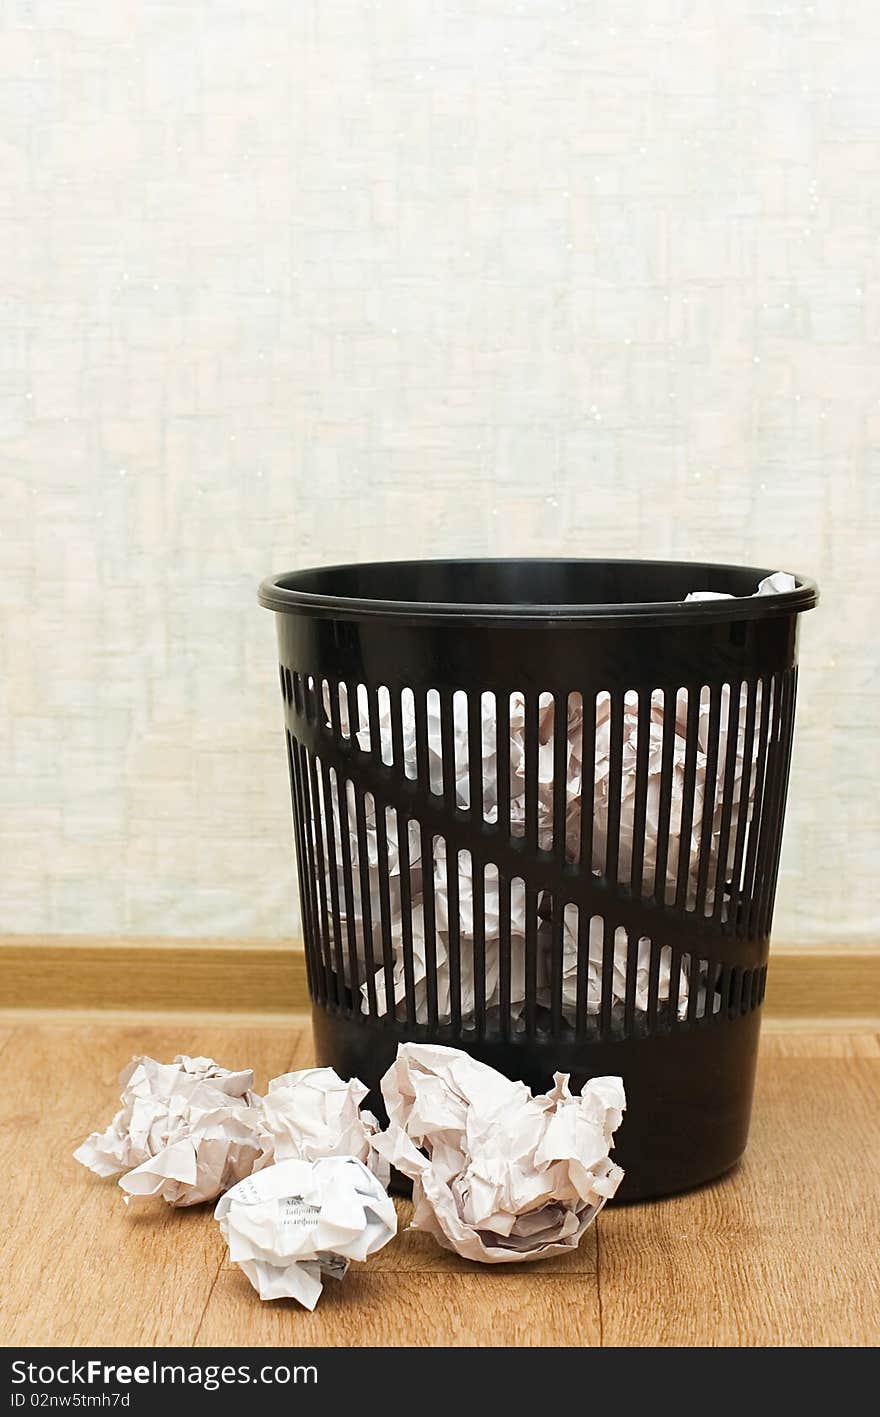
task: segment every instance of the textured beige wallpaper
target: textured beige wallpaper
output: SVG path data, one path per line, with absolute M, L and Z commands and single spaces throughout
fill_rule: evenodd
M 878 552 L 880 437 L 880 8 L 871 0 L 640 0 L 551 4 L 541 0 L 7 0 L 0 13 L 0 553 L 2 557 L 0 930 L 278 936 L 295 928 L 294 881 L 272 618 L 254 600 L 262 574 L 311 562 L 408 554 L 533 552 L 714 557 L 803 570 L 820 580 L 824 604 L 803 622 L 800 719 L 776 927 L 777 939 L 842 942 L 878 938 Z

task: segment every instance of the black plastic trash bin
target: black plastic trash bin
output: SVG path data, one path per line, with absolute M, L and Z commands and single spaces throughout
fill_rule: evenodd
M 591 1075 L 621 1074 L 629 1102 L 614 1154 L 626 1170 L 623 1199 L 672 1193 L 718 1175 L 738 1161 L 746 1142 L 789 769 L 795 703 L 798 614 L 816 604 L 816 585 L 802 578 L 781 593 L 753 594 L 768 570 L 695 563 L 576 560 L 463 560 L 379 563 L 312 569 L 273 577 L 261 585 L 260 602 L 276 612 L 304 937 L 318 1061 L 366 1081 L 381 1112 L 378 1084 L 402 1039 L 458 1046 L 536 1089 L 547 1090 L 556 1071 L 570 1072 L 575 1090 Z M 736 597 L 685 602 L 694 590 Z

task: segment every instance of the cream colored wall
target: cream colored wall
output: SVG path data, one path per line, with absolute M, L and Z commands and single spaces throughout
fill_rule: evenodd
M 803 570 L 821 581 L 823 605 L 803 623 L 801 705 L 776 938 L 838 943 L 878 938 L 878 464 L 880 460 L 880 92 L 876 83 L 880 9 L 869 0 L 776 4 L 747 0 L 646 0 L 638 5 L 500 0 L 197 0 L 185 5 L 146 0 L 10 0 L 0 21 L 2 646 L 0 931 L 280 936 L 296 924 L 272 619 L 255 604 L 256 581 L 271 569 L 372 555 L 531 552 L 724 558 Z

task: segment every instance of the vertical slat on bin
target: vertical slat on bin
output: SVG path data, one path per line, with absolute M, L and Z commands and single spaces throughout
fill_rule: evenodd
M 322 998 L 326 1000 L 328 992 L 328 978 L 322 943 L 321 910 L 319 887 L 323 882 L 319 877 L 316 843 L 318 833 L 316 805 L 313 801 L 310 778 L 310 760 L 308 752 L 304 745 L 300 744 L 298 753 L 302 800 L 305 814 L 303 832 L 307 862 L 313 938 L 313 954 Z
M 693 1028 L 696 1020 L 700 986 L 703 970 L 704 961 L 692 953 L 690 957 L 689 982 L 689 993 L 687 1013 L 687 1023 L 689 1028 Z
M 659 979 L 661 959 L 661 947 L 656 939 L 652 939 L 650 945 L 648 995 L 647 1006 L 647 1019 L 648 1031 L 652 1034 L 658 1032 L 659 988 Z
M 729 922 L 737 932 L 742 900 L 742 871 L 745 840 L 748 821 L 757 695 L 757 681 L 748 683 L 744 732 L 743 763 L 739 794 L 729 915 Z
M 743 681 L 731 681 L 728 687 L 727 733 L 721 794 L 722 807 L 718 851 L 715 874 L 714 891 L 711 915 L 714 921 L 721 922 L 724 906 L 733 801 L 736 789 L 735 774 Z
M 500 840 L 506 843 L 510 840 L 510 692 L 507 688 L 495 691 L 497 826 Z M 509 1039 L 511 1031 L 511 981 L 512 975 L 511 904 L 512 878 L 499 866 L 499 1022 L 502 1039 Z
M 504 841 L 508 841 L 510 837 L 510 695 L 508 690 L 499 691 L 495 694 L 496 708 L 496 750 L 498 815 L 497 820 L 499 834 Z
M 692 686 L 688 691 L 688 704 L 686 726 L 686 740 L 677 873 L 675 896 L 676 909 L 685 909 L 689 893 L 690 875 L 691 841 L 694 809 L 699 726 L 700 688 Z
M 341 747 L 343 742 L 341 727 L 339 700 L 339 683 L 324 681 L 327 685 L 329 702 L 329 713 L 333 737 L 337 747 Z M 322 699 L 323 703 L 325 715 L 328 710 L 327 702 Z
M 368 691 L 367 702 L 367 708 L 369 732 L 369 749 L 371 762 L 378 767 L 382 767 L 381 737 L 378 706 L 378 696 L 376 690 L 371 686 Z M 379 806 L 377 802 L 376 806 L 378 815 Z
M 402 783 L 405 779 L 405 768 L 402 723 L 401 698 L 400 688 L 392 687 L 390 691 L 390 706 L 392 749 L 392 754 L 396 780 Z
M 321 799 L 319 789 L 317 764 L 313 755 L 308 756 L 310 786 L 311 812 L 314 829 L 314 840 L 316 856 L 316 871 L 320 903 L 321 927 L 321 950 L 325 974 L 326 998 L 338 1001 L 335 973 L 332 968 L 331 935 L 329 919 L 327 892 L 327 870 L 324 855 L 323 835 L 324 827 Z
M 795 666 L 789 673 L 788 680 L 789 688 L 784 729 L 784 751 L 781 764 L 782 784 L 778 807 L 778 825 L 772 852 L 771 868 L 765 896 L 759 930 L 762 935 L 769 933 L 772 917 L 781 852 L 781 840 L 786 810 L 794 727 L 798 670 Z M 764 996 L 762 992 L 758 1001 Z
M 336 792 L 340 826 L 340 834 L 343 871 L 343 884 L 348 944 L 349 976 L 353 1011 L 359 1012 L 360 986 L 357 932 L 354 905 L 351 835 L 349 809 L 348 784 L 342 773 L 337 771 L 336 778 Z
M 727 1020 L 727 1004 L 734 972 L 734 967 L 729 964 L 722 964 L 716 983 L 716 987 L 711 1006 L 713 1010 L 713 1021 L 720 1025 Z
M 303 744 L 294 744 L 294 766 L 298 775 L 299 797 L 302 813 L 301 835 L 304 854 L 302 870 L 306 880 L 307 906 L 309 918 L 308 933 L 311 938 L 311 951 L 313 963 L 313 985 L 316 998 L 322 1001 L 326 1000 L 327 994 L 323 955 L 321 945 L 321 931 L 318 898 L 318 885 L 314 851 L 314 827 L 310 796 L 307 752 Z
M 356 788 L 355 798 L 356 812 L 356 827 L 360 876 L 361 908 L 368 1010 L 371 1018 L 377 1018 L 377 1003 L 375 977 L 376 967 L 374 958 L 371 881 L 366 824 L 365 799 L 366 793 Z M 374 801 L 374 812 L 377 810 Z
M 743 971 L 739 966 L 731 969 L 727 1010 L 727 1015 L 730 1020 L 736 1017 L 739 1012 L 741 999 Z
M 761 705 L 757 749 L 753 811 L 751 817 L 743 880 L 742 907 L 738 921 L 738 934 L 750 937 L 754 903 L 753 898 L 757 851 L 764 806 L 764 788 L 767 766 L 767 756 L 771 701 L 775 696 L 774 676 L 770 676 L 764 683 Z
M 349 724 L 349 747 L 351 751 L 355 755 L 361 751 L 358 737 L 361 727 L 361 700 L 359 696 L 359 686 L 357 682 L 349 680 L 346 684 Z
M 387 847 L 387 825 L 385 803 L 375 795 L 374 806 L 376 836 L 379 907 L 379 918 L 382 948 L 382 961 L 385 1001 L 384 1020 L 387 1025 L 392 1026 L 395 1018 L 393 941 L 391 923 L 389 869 Z M 367 695 L 367 712 L 369 731 L 369 747 L 370 759 L 377 769 L 383 769 L 382 747 L 377 692 L 376 687 L 370 686 Z
M 438 990 L 436 925 L 433 840 L 432 831 L 423 822 L 420 826 L 420 834 L 422 861 L 422 898 L 424 925 L 427 1015 L 430 1026 L 436 1027 L 438 1020 Z
M 353 777 L 352 782 L 355 819 L 354 831 L 357 845 L 361 907 L 360 914 L 360 924 L 363 942 L 363 961 L 369 1013 L 374 1017 L 376 1007 L 375 984 L 375 968 L 372 933 L 372 905 L 369 882 L 369 864 L 365 857 L 368 851 L 365 816 L 365 794 Z M 359 690 L 358 682 L 346 681 L 346 699 L 348 712 L 349 750 L 354 756 L 362 752 L 357 736 L 361 724 Z M 361 999 L 354 998 L 356 1011 L 361 1011 Z
M 301 916 L 304 940 L 309 992 L 311 997 L 315 997 L 317 978 L 313 957 L 314 939 L 308 883 L 308 865 L 305 847 L 304 828 L 304 809 L 299 775 L 298 744 L 286 728 L 286 737 L 296 851 Z
M 526 876 L 525 881 L 525 949 L 524 954 L 525 976 L 525 1024 L 527 1037 L 531 1040 L 536 1036 L 537 951 L 537 938 L 538 904 L 537 892 Z
M 477 824 L 483 817 L 482 742 L 481 697 L 479 690 L 473 689 L 467 695 L 467 733 L 468 755 L 469 807 L 472 821 Z
M 783 787 L 782 771 L 786 750 L 787 717 L 790 698 L 790 674 L 781 674 L 776 677 L 776 682 L 767 751 L 767 765 L 753 885 L 749 911 L 748 934 L 753 935 L 763 933 L 767 887 L 772 870 L 773 858 L 781 836 L 781 824 L 779 809 Z
M 604 873 L 609 882 L 615 883 L 618 878 L 622 782 L 624 696 L 625 691 L 621 689 L 612 689 L 610 699 L 610 734 L 606 855 Z
M 422 822 L 419 827 L 422 863 L 422 899 L 424 923 L 427 1018 L 430 1027 L 436 1027 L 438 1020 L 438 992 L 433 855 L 433 835 L 428 823 Z M 414 703 L 416 742 L 417 779 L 423 792 L 427 793 L 431 790 L 426 700 L 425 690 L 420 687 L 415 690 Z
M 706 1008 L 710 1027 L 716 1027 L 718 1023 L 723 1023 L 727 1016 L 727 997 L 730 987 L 731 965 L 718 964 L 713 990 L 706 995 Z M 716 998 L 719 1004 L 716 1010 Z
M 302 685 L 304 712 L 306 719 L 309 724 L 317 723 L 317 719 L 314 701 L 314 680 L 312 675 L 304 674 L 302 680 Z
M 430 778 L 428 744 L 426 693 L 420 685 L 413 691 L 413 709 L 414 713 L 417 780 L 424 793 L 430 791 Z
M 301 861 L 301 892 L 305 901 L 306 921 L 304 928 L 308 953 L 311 958 L 310 989 L 315 997 L 322 998 L 324 993 L 324 979 L 320 949 L 320 928 L 317 897 L 317 888 L 311 843 L 311 831 L 306 752 L 302 745 L 293 739 L 292 755 L 299 816 L 299 837 L 302 854 Z
M 564 921 L 564 905 L 561 895 L 557 893 L 553 897 L 551 903 L 550 972 L 551 1033 L 555 1039 L 561 1035 L 562 1017 L 562 972 Z
M 453 1029 L 456 1033 L 460 1032 L 462 1017 L 461 982 L 460 916 L 459 852 L 447 842 L 446 850 L 447 894 L 449 925 L 449 939 L 448 943 L 450 988 L 450 1021 Z
M 670 966 L 670 990 L 669 994 L 670 1028 L 674 1029 L 678 1027 L 678 1010 L 680 995 L 681 977 L 683 958 L 681 947 L 673 947 Z
M 713 1001 L 721 970 L 721 962 L 714 960 L 708 960 L 703 1017 L 701 1021 L 703 1026 L 709 1026 L 713 1018 Z
M 401 923 L 406 1019 L 410 1025 L 416 1022 L 412 921 L 412 896 L 410 871 L 409 816 L 402 810 L 398 810 L 396 814 L 400 878 L 401 906 Z M 402 782 L 405 777 L 400 688 L 392 687 L 390 694 L 390 706 L 392 737 L 392 749 L 396 781 Z
M 295 757 L 299 766 L 304 817 L 303 830 L 303 839 L 306 856 L 306 868 L 309 879 L 309 887 L 311 926 L 313 933 L 313 950 L 318 976 L 316 983 L 319 998 L 326 999 L 322 928 L 319 895 L 319 878 L 315 845 L 316 826 L 311 797 L 309 752 L 301 743 L 295 750 Z
M 554 695 L 553 762 L 553 850 L 555 859 L 562 865 L 566 859 L 567 766 L 568 746 L 568 720 L 567 697 L 564 693 Z
M 326 728 L 321 685 L 320 680 L 310 675 L 308 679 L 308 688 L 311 711 L 312 722 L 322 729 Z
M 379 886 L 379 896 L 385 1002 L 385 1024 L 392 1024 L 396 1015 L 393 939 L 391 919 L 390 890 L 386 808 L 377 801 L 375 805 Z
M 442 689 L 440 697 L 442 776 L 443 797 L 447 820 L 454 814 L 457 805 L 455 773 L 453 701 L 452 690 Z
M 589 945 L 591 921 L 589 911 L 585 905 L 579 905 L 578 912 L 577 956 L 575 1027 L 576 1039 L 579 1043 L 585 1040 L 587 1032 L 587 1025 Z
M 646 832 L 647 788 L 652 702 L 652 690 L 640 689 L 638 695 L 638 718 L 633 831 L 632 839 L 631 878 L 631 892 L 636 899 L 642 895 L 644 871 L 644 849 Z M 631 1020 L 626 1032 L 631 1030 Z
M 409 828 L 409 817 L 399 810 L 396 815 L 399 863 L 400 870 L 401 914 L 401 931 L 403 958 L 406 1018 L 409 1025 L 417 1021 L 415 993 L 412 918 L 412 899 Z
M 566 859 L 567 767 L 568 749 L 568 701 L 566 693 L 556 693 L 554 697 L 553 742 L 553 854 L 560 866 L 564 866 Z M 554 1037 L 560 1036 L 562 1025 L 562 988 L 565 903 L 561 893 L 556 893 L 552 899 L 550 951 L 551 1031 Z
M 653 900 L 661 906 L 665 905 L 673 772 L 677 690 L 663 688 L 663 725 L 658 812 L 657 842 L 653 894 Z
M 459 912 L 459 882 L 457 849 L 447 838 L 446 851 L 447 906 L 449 928 L 448 957 L 450 1000 L 450 1021 L 456 1033 L 460 1030 L 461 1022 L 460 925 Z M 453 822 L 457 808 L 453 690 L 444 687 L 440 693 L 442 780 L 446 821 Z
M 615 935 L 615 928 L 613 920 L 607 914 L 604 920 L 602 976 L 600 1014 L 600 1027 L 602 1038 L 607 1039 L 610 1033 L 613 986 L 613 974 Z
M 778 766 L 778 737 L 780 717 L 782 681 L 781 676 L 771 675 L 768 680 L 770 687 L 768 698 L 768 719 L 766 733 L 760 741 L 756 780 L 755 807 L 746 854 L 746 902 L 743 914 L 743 926 L 746 937 L 752 938 L 759 913 L 759 894 L 763 859 L 768 833 L 771 829 L 773 783 Z
M 536 693 L 529 688 L 525 693 L 524 738 L 525 772 L 525 799 L 524 844 L 527 852 L 532 855 L 537 851 L 538 845 L 538 706 Z
M 790 697 L 791 674 L 778 675 L 768 745 L 768 757 L 761 830 L 758 848 L 750 927 L 755 935 L 763 935 L 763 923 L 766 913 L 766 899 L 776 851 L 779 845 L 781 833 L 780 806 L 783 789 L 782 773 L 786 754 L 786 743 Z
M 636 992 L 638 965 L 638 933 L 627 928 L 627 953 L 625 995 L 624 1002 L 624 1033 L 626 1037 L 632 1036 L 634 1029 Z
M 732 969 L 730 965 L 721 964 L 718 970 L 713 994 L 708 1005 L 712 1012 L 712 1025 L 719 1025 L 725 1020 L 725 1002 L 729 986 Z
M 475 1023 L 478 1039 L 485 1035 L 486 1005 L 485 878 L 483 861 L 472 852 L 471 869 L 473 923 L 473 961 L 474 967 Z M 471 821 L 476 825 L 483 820 L 482 736 L 482 698 L 479 689 L 472 689 L 467 695 L 469 806 Z
M 475 1026 L 478 1039 L 485 1036 L 486 1017 L 486 949 L 485 926 L 485 868 L 483 862 L 472 852 L 471 859 L 471 869 L 473 929 L 474 994 L 475 998 L 474 1008 Z
M 593 872 L 593 825 L 595 781 L 596 727 L 596 691 L 585 687 L 582 692 L 582 784 L 579 855 L 581 871 L 585 876 Z
M 511 1021 L 511 878 L 500 868 L 498 875 L 499 907 L 499 1029 L 502 1039 L 506 1040 L 510 1038 Z
M 705 906 L 711 859 L 711 851 L 718 786 L 718 771 L 721 701 L 721 686 L 710 686 L 710 701 L 708 723 L 708 738 L 702 808 L 695 911 L 702 918 L 705 914 Z
M 337 1003 L 342 1006 L 345 996 L 345 973 L 344 969 L 336 844 L 336 826 L 330 770 L 326 760 L 321 759 L 322 804 L 329 879 L 333 945 L 334 944 Z
M 536 692 L 530 688 L 525 691 L 524 738 L 525 771 L 524 844 L 529 856 L 534 857 L 538 848 L 538 705 Z M 525 877 L 526 894 L 525 947 L 525 1018 L 527 1035 L 531 1040 L 536 1034 L 537 975 L 538 960 L 537 939 L 538 909 L 538 895 L 526 868 Z

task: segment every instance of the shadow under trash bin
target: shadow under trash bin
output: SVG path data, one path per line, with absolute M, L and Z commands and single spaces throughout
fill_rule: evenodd
M 549 1089 L 554 1071 L 571 1072 L 573 1091 L 594 1075 L 621 1074 L 629 1105 L 613 1156 L 627 1171 L 620 1199 L 648 1198 L 692 1187 L 731 1168 L 746 1144 L 790 761 L 795 704 L 798 615 L 818 602 L 813 581 L 735 565 L 619 560 L 465 560 L 377 563 L 305 570 L 264 580 L 259 599 L 276 614 L 305 947 L 318 1062 L 365 1081 L 381 1114 L 378 1084 L 402 1040 L 456 1046 L 538 1091 Z

